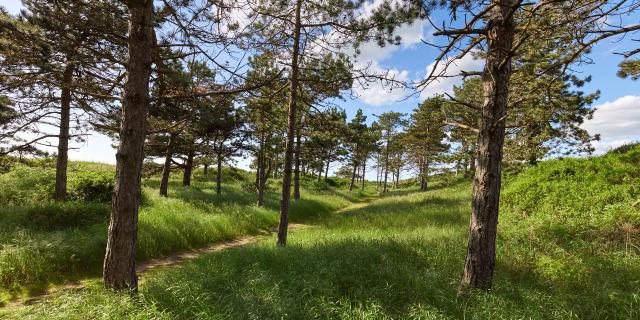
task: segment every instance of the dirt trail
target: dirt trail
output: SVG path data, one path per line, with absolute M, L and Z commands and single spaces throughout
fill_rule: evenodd
M 138 264 L 136 270 L 140 281 L 144 280 L 145 273 L 151 270 L 166 267 L 177 265 L 205 254 L 211 253 L 231 248 L 239 247 L 258 242 L 278 230 L 274 228 L 257 235 L 245 236 L 232 240 L 215 243 L 205 247 L 189 250 L 172 255 L 145 261 Z M 25 300 L 17 300 L 9 302 L 3 305 L 0 304 L 0 308 L 4 307 L 9 308 L 35 304 L 57 293 L 67 290 L 75 290 L 82 289 L 84 286 L 82 281 L 75 280 L 63 285 L 47 289 L 41 292 L 36 293 Z M 300 224 L 289 224 L 289 231 L 311 227 L 310 225 Z
M 148 260 L 139 264 L 135 269 L 141 279 L 145 272 L 153 269 L 175 265 L 198 257 L 204 254 L 215 252 L 231 248 L 244 246 L 256 242 L 277 231 L 277 228 L 273 228 L 258 235 L 248 236 L 241 237 L 233 240 L 223 242 L 215 243 L 206 247 L 185 251 L 177 254 L 155 259 Z M 298 224 L 289 224 L 288 231 L 311 227 L 310 225 Z

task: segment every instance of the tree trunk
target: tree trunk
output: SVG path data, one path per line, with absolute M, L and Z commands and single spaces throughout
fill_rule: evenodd
M 203 166 L 203 173 L 205 177 L 209 174 L 208 173 L 209 163 L 205 163 Z
M 257 165 L 256 169 L 254 186 L 257 192 L 258 190 L 259 192 L 260 176 L 260 172 L 262 164 L 262 150 L 259 150 L 257 156 Z M 262 149 L 262 147 L 259 148 Z
M 385 163 L 383 178 L 383 193 L 384 193 L 388 192 L 387 184 L 388 176 L 388 168 Z
M 397 188 L 401 187 L 399 186 L 400 178 L 400 174 L 401 170 L 399 166 L 397 169 L 396 175 L 395 173 L 396 178 L 395 187 Z
M 478 138 L 477 151 L 478 162 L 474 178 L 472 201 L 472 212 L 470 222 L 468 248 L 461 283 L 461 289 L 468 286 L 478 288 L 487 289 L 491 287 L 495 264 L 496 234 L 497 230 L 501 176 L 501 166 L 505 129 L 505 121 L 509 83 L 512 68 L 511 59 L 512 45 L 515 27 L 512 12 L 513 0 L 494 0 L 495 5 L 491 10 L 491 21 L 487 36 L 487 53 L 482 81 L 485 100 L 483 104 L 480 130 Z
M 255 186 L 257 193 L 257 205 L 262 207 L 263 203 L 262 194 L 263 194 L 262 185 L 262 180 L 264 179 L 265 153 L 265 141 L 264 134 L 261 134 L 258 151 L 257 158 L 256 177 Z
M 325 172 L 324 179 L 327 180 L 328 176 L 328 171 L 329 171 L 331 160 L 330 162 L 329 157 L 327 160 Z
M 472 173 L 473 172 L 476 170 L 476 158 L 475 149 L 471 149 L 471 152 L 469 158 L 469 169 Z
M 173 133 L 171 133 L 167 146 L 161 181 L 159 194 L 161 196 L 168 197 L 168 183 L 170 175 L 171 164 L 173 155 L 173 146 L 176 135 Z
M 221 188 L 222 168 L 222 163 L 223 161 L 222 156 L 223 155 L 219 154 L 217 156 L 217 163 L 216 182 L 216 194 L 220 195 L 221 193 Z
M 395 189 L 396 187 L 396 178 L 395 171 L 392 171 L 392 189 Z
M 70 117 L 71 105 L 71 85 L 73 74 L 75 68 L 72 62 L 69 62 L 66 66 L 63 73 L 63 83 L 61 89 L 61 99 L 60 110 L 61 114 L 59 132 L 58 150 L 56 168 L 56 177 L 54 193 L 54 199 L 57 201 L 66 201 L 67 195 L 67 177 L 68 155 Z
M 260 206 L 264 206 L 264 197 L 266 181 L 268 174 L 265 170 L 265 161 L 264 150 L 261 150 L 261 155 L 258 160 L 259 165 L 258 166 L 258 178 L 259 176 L 258 185 L 258 190 L 257 205 Z
M 187 159 L 185 165 L 183 177 L 183 186 L 190 186 L 191 184 L 191 179 L 193 167 L 194 154 L 193 145 L 191 145 L 189 150 L 188 152 Z
M 362 177 L 361 186 L 361 190 L 364 190 L 365 186 L 365 181 L 366 167 L 367 157 L 365 157 L 363 162 L 362 171 Z
M 129 11 L 129 24 L 127 78 L 124 89 L 124 95 L 122 105 L 122 118 L 119 137 L 120 141 L 116 155 L 116 171 L 106 252 L 104 262 L 103 279 L 105 287 L 117 290 L 128 290 L 132 292 L 137 292 L 137 277 L 135 271 L 135 263 L 137 228 L 142 165 L 144 157 L 144 147 L 146 128 L 146 119 L 149 103 L 149 80 L 151 72 L 151 57 L 153 33 L 153 0 L 132 0 L 127 3 Z
M 468 176 L 468 168 L 467 164 L 468 160 L 468 157 L 466 156 L 468 152 L 468 146 L 466 142 L 462 142 L 462 150 L 463 154 L 461 158 L 457 160 L 457 167 L 456 171 L 458 171 L 461 167 L 463 171 L 463 177 L 467 178 Z
M 285 156 L 284 171 L 282 181 L 282 194 L 280 206 L 280 218 L 278 231 L 277 244 L 281 246 L 286 246 L 288 226 L 288 219 L 290 200 L 290 194 L 294 138 L 297 118 L 296 114 L 298 94 L 298 82 L 299 70 L 298 65 L 301 25 L 301 12 L 302 0 L 296 0 L 295 19 L 293 41 L 291 70 L 290 79 L 290 92 L 288 110 L 288 125 L 286 147 Z
M 427 160 L 424 161 L 422 172 L 423 170 L 423 177 L 421 186 L 421 190 L 423 191 L 427 191 L 428 185 L 429 166 L 429 161 Z
M 356 173 L 356 169 L 358 165 L 354 162 L 353 167 L 351 180 L 349 188 L 350 191 L 352 191 L 354 185 Z
M 301 134 L 302 118 L 297 126 L 296 133 L 295 157 L 294 183 L 294 200 L 296 201 L 300 199 L 300 178 L 301 156 L 300 154 L 301 150 Z
M 273 178 L 276 179 L 278 178 L 278 173 L 279 161 L 278 154 L 276 151 L 274 159 L 274 171 Z
M 381 167 L 379 159 L 378 159 L 377 163 L 376 172 L 376 189 L 377 191 L 379 187 L 381 182 L 382 171 L 382 167 Z

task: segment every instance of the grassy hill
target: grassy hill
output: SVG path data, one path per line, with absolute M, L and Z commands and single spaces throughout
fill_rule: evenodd
M 102 164 L 75 162 L 71 164 L 69 172 L 69 194 L 72 201 L 65 203 L 55 203 L 51 199 L 55 174 L 52 164 L 44 161 L 38 161 L 23 165 L 14 165 L 10 171 L 0 175 L 0 245 L 0 301 L 28 295 L 30 291 L 39 291 L 49 286 L 75 279 L 100 275 L 106 242 L 111 190 L 113 185 L 114 167 Z M 196 171 L 191 187 L 182 187 L 178 173 L 171 179 L 168 198 L 158 197 L 158 178 L 152 177 L 144 180 L 142 203 L 139 219 L 137 259 L 141 261 L 250 234 L 256 234 L 278 224 L 278 203 L 277 182 L 273 181 L 264 207 L 254 206 L 255 195 L 247 189 L 252 180 L 251 174 L 237 169 L 224 168 L 223 195 L 215 195 L 214 171 L 206 176 L 200 170 Z M 360 193 L 351 193 L 326 186 L 318 186 L 305 179 L 304 198 L 292 205 L 292 222 L 305 222 L 325 213 L 344 207 L 360 197 Z
M 503 189 L 503 199 L 499 227 L 496 275 L 491 292 L 470 292 L 459 297 L 457 289 L 465 253 L 470 205 L 470 183 L 459 178 L 436 181 L 428 192 L 420 192 L 414 188 L 395 190 L 389 195 L 369 202 L 352 205 L 332 214 L 327 212 L 308 221 L 315 227 L 292 232 L 286 248 L 275 247 L 271 238 L 253 245 L 204 255 L 180 266 L 155 270 L 145 276 L 137 298 L 105 292 L 96 279 L 81 290 L 67 290 L 44 303 L 3 312 L 9 316 L 54 319 L 78 318 L 89 313 L 100 319 L 126 318 L 132 319 L 518 319 L 640 319 L 640 209 L 637 204 L 640 196 L 640 146 L 634 146 L 589 159 L 568 159 L 545 161 L 507 179 Z

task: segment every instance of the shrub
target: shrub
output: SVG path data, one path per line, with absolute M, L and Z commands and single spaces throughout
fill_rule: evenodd
M 328 183 L 326 181 L 322 180 L 320 181 L 315 181 L 310 184 L 310 188 L 313 190 L 318 191 L 325 191 L 330 189 L 330 187 Z
M 0 175 L 0 183 L 3 187 L 0 191 L 0 203 L 9 204 L 17 204 L 47 202 L 51 200 L 53 196 L 55 185 L 55 169 L 43 166 L 27 166 L 23 164 L 18 164 L 14 166 L 10 172 Z M 108 171 L 94 172 L 80 169 L 75 171 L 71 167 L 68 173 L 67 189 L 69 200 L 79 201 L 100 202 L 110 202 L 112 193 L 114 185 L 114 174 Z
M 333 177 L 329 177 L 325 180 L 328 185 L 334 187 L 342 187 L 347 185 L 348 184 L 348 180 L 343 178 Z
M 82 201 L 109 202 L 111 199 L 114 186 L 114 177 L 113 173 L 107 172 L 99 172 L 79 171 L 71 174 L 68 181 L 68 188 L 69 198 L 73 200 Z
M 7 204 L 16 204 L 30 202 L 39 202 L 48 201 L 52 197 L 54 188 L 55 176 L 55 172 L 52 170 L 30 167 L 21 164 L 15 166 L 10 172 L 0 175 L 0 185 L 3 185 L 0 189 L 0 203 Z

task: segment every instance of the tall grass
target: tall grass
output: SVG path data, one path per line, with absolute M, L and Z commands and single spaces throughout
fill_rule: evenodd
M 457 290 L 465 255 L 470 204 L 470 183 L 463 181 L 454 181 L 448 185 L 435 184 L 429 192 L 419 192 L 415 189 L 398 190 L 385 197 L 312 220 L 317 226 L 291 233 L 287 248 L 277 247 L 270 241 L 209 254 L 177 267 L 156 270 L 147 275 L 137 298 L 125 298 L 94 288 L 77 291 L 67 291 L 44 304 L 11 311 L 11 317 L 74 318 L 89 314 L 97 318 L 245 319 L 640 319 L 640 250 L 627 248 L 623 239 L 610 236 L 609 232 L 622 221 L 637 229 L 635 207 L 609 217 L 608 206 L 625 206 L 635 197 L 636 185 L 626 183 L 631 180 L 599 179 L 612 176 L 635 177 L 636 167 L 624 161 L 638 162 L 628 150 L 619 158 L 615 155 L 585 160 L 556 160 L 528 170 L 506 184 L 499 226 L 497 262 L 493 289 L 489 292 L 472 291 L 460 297 Z M 577 175 L 562 178 L 549 173 L 577 167 L 583 166 L 597 172 L 585 181 Z M 568 214 L 580 198 L 593 204 L 576 210 L 585 214 Z M 548 232 L 552 222 L 568 232 Z M 598 181 L 599 188 L 584 187 L 586 181 Z M 601 194 L 627 195 L 623 197 L 606 197 Z M 539 197 L 539 189 L 544 189 L 547 194 Z M 590 190 L 591 199 L 581 192 Z
M 0 296 L 10 299 L 53 284 L 100 274 L 106 241 L 109 206 L 106 202 L 82 202 L 56 203 L 50 201 L 51 169 L 18 166 L 12 171 L 0 176 L 0 180 L 10 184 L 11 190 L 3 189 L 4 203 L 0 210 Z M 248 174 L 241 171 L 226 169 L 225 182 L 222 195 L 215 195 L 212 176 L 203 176 L 200 172 L 194 177 L 194 187 L 183 187 L 175 178 L 171 182 L 169 199 L 157 196 L 157 178 L 145 180 L 143 190 L 143 204 L 140 210 L 139 221 L 137 257 L 139 261 L 246 235 L 255 234 L 277 225 L 277 192 L 269 192 L 266 208 L 254 206 L 255 194 L 242 190 L 242 183 L 249 179 Z M 303 222 L 352 203 L 346 197 L 329 190 L 321 192 L 303 190 L 303 199 L 293 205 L 291 216 L 293 222 Z M 88 164 L 82 164 L 72 171 L 72 177 L 92 175 L 85 171 Z

